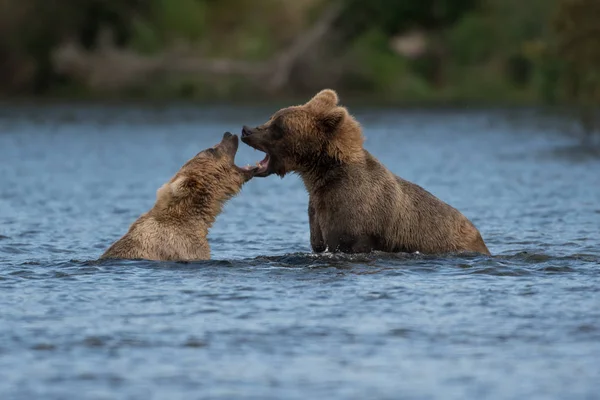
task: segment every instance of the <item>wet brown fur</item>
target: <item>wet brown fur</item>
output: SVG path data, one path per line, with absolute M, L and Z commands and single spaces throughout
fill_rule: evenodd
M 363 136 L 360 124 L 348 113 L 347 109 L 338 105 L 338 95 L 332 90 L 327 89 L 320 92 L 306 104 L 283 109 L 276 112 L 266 124 L 252 129 L 244 127 L 252 133 L 241 139 L 246 143 L 270 154 L 270 171 L 282 176 L 291 171 L 300 175 L 309 194 L 309 216 L 311 245 L 314 251 L 368 252 L 374 250 L 389 252 L 419 252 L 428 254 L 460 252 L 474 252 L 490 254 L 477 228 L 461 213 L 419 186 L 394 175 L 363 147 Z
M 106 251 L 100 258 L 166 260 L 178 261 L 203 260 L 210 258 L 210 249 L 207 239 L 208 232 L 226 201 L 238 193 L 243 185 L 251 176 L 236 167 L 233 160 L 238 140 L 234 135 L 235 144 L 221 145 L 201 152 L 191 159 L 174 175 L 170 181 L 158 189 L 156 202 L 152 209 L 141 216 L 131 226 L 127 233 Z

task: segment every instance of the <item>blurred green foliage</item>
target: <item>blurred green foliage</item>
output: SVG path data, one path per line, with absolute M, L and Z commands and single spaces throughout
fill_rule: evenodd
M 478 0 L 418 0 L 408 1 L 386 0 L 346 0 L 345 8 L 339 23 L 343 30 L 351 36 L 358 35 L 376 25 L 384 34 L 389 36 L 417 26 L 427 29 L 437 30 L 454 24 L 468 11 L 472 9 L 478 4 Z
M 593 133 L 600 133 L 600 117 L 598 110 L 600 103 L 600 0 L 560 0 L 554 23 L 556 35 L 555 51 L 559 73 L 557 75 L 560 81 L 564 96 L 570 103 L 576 105 L 580 123 L 586 142 Z
M 136 17 L 131 21 L 133 29 L 131 40 L 131 47 L 143 53 L 156 53 L 168 45 L 170 41 L 178 39 L 190 41 L 198 41 L 206 32 L 206 3 L 193 0 L 151 0 L 147 13 Z
M 286 92 L 314 91 L 325 85 L 362 96 L 402 101 L 466 101 L 571 103 L 594 106 L 600 102 L 600 0 L 342 0 L 342 9 L 326 38 L 318 43 L 294 70 Z M 324 0 L 1 0 L 0 10 L 0 95 L 28 95 L 61 93 L 67 87 L 77 87 L 69 93 L 82 93 L 87 89 L 67 74 L 57 72 L 52 61 L 52 52 L 67 40 L 75 41 L 91 52 L 101 46 L 102 30 L 111 30 L 114 46 L 143 55 L 154 55 L 180 47 L 200 57 L 260 62 L 268 62 L 306 32 L 332 2 Z M 243 77 L 225 75 L 207 79 L 169 77 L 169 81 L 149 81 L 146 88 L 136 88 L 136 95 L 200 97 L 215 92 L 237 97 L 248 86 Z M 407 41 L 414 54 L 401 50 Z

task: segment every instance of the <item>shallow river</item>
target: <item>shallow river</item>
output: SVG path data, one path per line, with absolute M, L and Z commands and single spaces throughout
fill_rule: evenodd
M 397 174 L 420 185 L 463 212 L 480 229 L 493 257 L 431 257 L 403 254 L 311 255 L 307 214 L 307 195 L 297 176 L 255 178 L 224 209 L 209 235 L 213 260 L 199 263 L 95 262 L 102 252 L 154 203 L 156 190 L 197 152 L 218 142 L 225 130 L 237 133 L 242 125 L 263 123 L 275 108 L 237 108 L 97 106 L 0 107 L 0 398 L 5 399 L 283 399 L 597 399 L 600 394 L 600 156 L 544 124 L 531 111 L 352 110 L 365 128 L 366 148 Z M 263 155 L 242 144 L 236 159 L 239 166 L 262 159 Z

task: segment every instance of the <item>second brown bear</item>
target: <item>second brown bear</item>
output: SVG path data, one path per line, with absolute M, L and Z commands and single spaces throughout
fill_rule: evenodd
M 200 152 L 186 163 L 171 179 L 158 190 L 156 202 L 152 209 L 139 217 L 130 227 L 126 234 L 108 248 L 100 259 L 142 259 L 162 261 L 184 261 L 205 260 L 210 258 L 210 247 L 207 238 L 208 232 L 225 203 L 239 192 L 244 184 L 251 179 L 257 167 L 241 168 L 236 166 L 234 160 L 238 147 L 238 137 L 226 131 L 219 144 Z
M 267 176 L 274 173 L 283 176 L 289 172 L 298 172 L 309 194 L 308 209 L 311 247 L 316 253 L 328 250 L 332 252 L 362 253 L 375 250 L 387 252 L 419 252 L 427 254 L 466 252 L 490 253 L 476 227 L 461 213 L 419 186 L 394 175 L 364 148 L 361 125 L 348 113 L 346 108 L 339 106 L 336 92 L 326 88 L 304 105 L 288 107 L 278 111 L 264 124 L 255 128 L 243 127 L 242 142 L 267 154 L 254 176 Z

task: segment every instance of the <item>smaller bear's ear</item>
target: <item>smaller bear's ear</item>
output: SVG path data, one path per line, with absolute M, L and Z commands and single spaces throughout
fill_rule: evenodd
M 318 117 L 318 122 L 320 126 L 324 132 L 329 133 L 334 132 L 340 125 L 344 120 L 347 115 L 346 109 L 341 107 L 337 107 L 332 110 L 325 113 Z
M 184 176 L 180 176 L 172 182 L 164 184 L 157 192 L 157 201 L 163 202 L 167 202 L 172 199 L 175 199 L 183 197 L 188 193 L 190 188 L 195 185 L 195 179 Z
M 173 197 L 178 198 L 184 196 L 191 182 L 188 178 L 184 176 L 180 176 L 172 182 L 171 182 L 169 186 Z
M 310 101 L 305 105 L 317 111 L 328 110 L 334 107 L 338 104 L 339 100 L 337 93 L 333 90 L 329 89 L 324 89 L 315 95 Z

